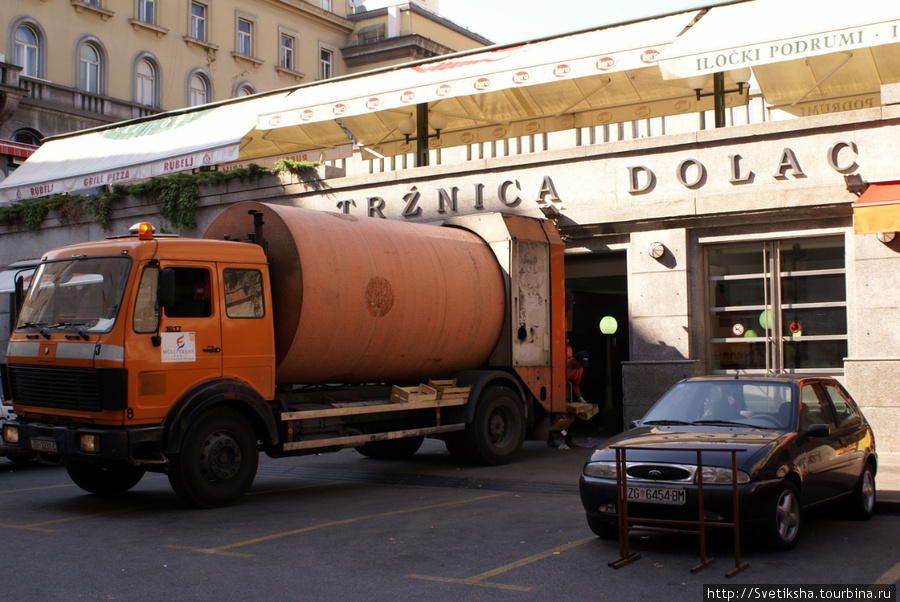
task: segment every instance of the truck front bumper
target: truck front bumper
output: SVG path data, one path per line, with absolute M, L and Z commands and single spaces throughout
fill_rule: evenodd
M 62 457 L 76 457 L 80 459 L 105 459 L 152 458 L 160 448 L 163 428 L 159 426 L 120 428 L 109 428 L 49 425 L 41 423 L 11 421 L 3 424 L 3 439 L 7 446 L 14 447 L 24 452 L 34 452 L 45 455 L 58 455 Z

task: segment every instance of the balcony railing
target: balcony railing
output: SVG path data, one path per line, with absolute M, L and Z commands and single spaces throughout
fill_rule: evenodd
M 21 102 L 25 104 L 39 105 L 41 108 L 58 111 L 61 115 L 70 115 L 79 122 L 70 129 L 82 129 L 84 118 L 96 120 L 98 125 L 117 122 L 152 115 L 160 112 L 158 109 L 99 94 L 95 94 L 64 86 L 45 80 L 20 75 L 19 82 L 27 91 Z M 41 132 L 49 135 L 61 132 Z

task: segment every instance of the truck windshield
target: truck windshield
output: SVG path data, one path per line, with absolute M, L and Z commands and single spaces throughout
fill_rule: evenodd
M 132 260 L 127 257 L 103 257 L 77 258 L 41 263 L 34 275 L 17 322 L 16 330 L 20 332 L 38 331 L 45 335 L 54 331 L 69 331 L 81 334 L 109 332 L 114 324 L 120 307 Z

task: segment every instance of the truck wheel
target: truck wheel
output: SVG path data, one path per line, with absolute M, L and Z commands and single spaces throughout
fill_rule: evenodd
M 497 465 L 510 462 L 521 447 L 524 438 L 525 428 L 524 412 L 521 401 L 511 389 L 501 386 L 485 388 L 478 399 L 474 419 L 463 431 L 448 434 L 445 440 L 448 449 L 455 458 L 467 462 L 489 465 Z
M 67 460 L 65 464 L 66 470 L 73 482 L 78 486 L 88 492 L 100 495 L 115 495 L 127 492 L 141 480 L 145 472 L 143 468 L 124 461 L 117 461 L 102 463 L 93 463 L 75 460 Z
M 208 508 L 226 506 L 236 501 L 248 490 L 255 478 L 259 460 L 258 441 L 252 426 L 236 411 L 226 408 L 214 408 L 203 413 L 191 424 L 186 433 L 179 453 L 171 457 L 168 475 L 171 486 L 179 497 L 188 504 Z
M 410 458 L 415 454 L 424 442 L 424 436 L 418 436 L 406 438 L 377 441 L 370 441 L 355 449 L 363 455 L 374 459 L 395 460 L 401 460 Z

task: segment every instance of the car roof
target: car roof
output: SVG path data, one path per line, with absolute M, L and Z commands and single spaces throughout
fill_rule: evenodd
M 728 375 L 722 374 L 691 377 L 680 382 L 724 382 L 728 381 L 735 382 L 784 382 L 793 383 L 802 381 L 817 380 L 836 381 L 834 377 L 826 375 L 816 374 L 788 373 L 778 373 L 780 374 L 758 375 Z

